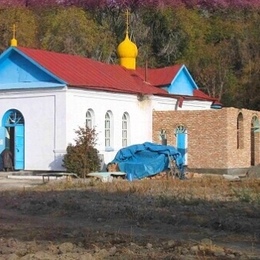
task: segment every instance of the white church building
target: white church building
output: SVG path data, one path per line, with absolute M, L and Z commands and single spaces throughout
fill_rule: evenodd
M 201 92 L 184 64 L 157 69 L 141 68 L 136 67 L 136 60 L 138 53 L 136 45 L 128 38 L 128 31 L 124 40 L 118 47 L 119 65 L 107 64 L 84 57 L 59 53 L 43 50 L 20 47 L 14 37 L 11 42 L 11 46 L 0 55 L 0 152 L 8 147 L 14 154 L 14 170 L 51 171 L 64 171 L 62 160 L 69 143 L 73 143 L 75 137 L 75 130 L 86 125 L 96 129 L 97 137 L 97 148 L 107 164 L 112 160 L 119 149 L 126 146 L 147 142 L 153 142 L 153 111 L 200 110 L 210 110 L 222 107 L 216 100 Z

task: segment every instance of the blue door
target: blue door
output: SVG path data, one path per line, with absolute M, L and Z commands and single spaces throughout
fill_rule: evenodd
M 0 127 L 0 152 L 6 148 L 10 149 L 13 155 L 13 159 L 14 167 L 15 170 L 20 170 L 24 169 L 24 120 L 23 116 L 19 111 L 15 109 L 11 109 L 6 112 L 3 117 L 2 122 L 2 127 Z
M 4 127 L 0 127 L 0 155 L 5 148 L 5 142 L 6 132 L 6 128 Z
M 24 126 L 22 125 L 17 125 L 15 126 L 14 147 L 14 167 L 16 170 L 20 170 L 24 169 Z
M 183 157 L 184 165 L 187 165 L 187 131 L 185 127 L 181 125 L 176 128 L 176 133 L 175 131 L 176 137 L 176 146 L 177 150 L 181 153 L 182 157 Z
M 5 144 L 6 128 L 4 127 L 0 127 L 0 155 L 5 148 Z M 3 163 L 1 155 L 0 158 L 0 170 L 3 170 Z

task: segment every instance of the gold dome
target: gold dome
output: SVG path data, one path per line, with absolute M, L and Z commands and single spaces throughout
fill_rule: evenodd
M 117 53 L 119 57 L 120 63 L 120 65 L 128 69 L 136 69 L 136 58 L 138 54 L 138 50 L 136 45 L 129 39 L 128 33 L 126 33 L 126 37 L 125 38 L 119 45 L 117 49 Z
M 118 56 L 121 58 L 136 58 L 138 54 L 137 46 L 130 40 L 128 34 L 126 34 L 126 36 L 124 40 L 120 43 L 117 49 Z
M 17 47 L 17 41 L 14 37 L 12 40 L 11 38 L 11 46 L 13 47 Z

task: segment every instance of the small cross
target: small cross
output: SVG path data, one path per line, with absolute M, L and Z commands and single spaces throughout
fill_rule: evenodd
M 126 13 L 126 33 L 128 33 L 129 27 L 129 12 L 127 8 Z
M 14 23 L 12 28 L 13 36 L 14 40 L 15 39 L 16 33 L 16 25 Z

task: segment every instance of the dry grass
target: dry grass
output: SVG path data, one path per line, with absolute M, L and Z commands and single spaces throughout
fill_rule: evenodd
M 126 250 L 130 250 L 128 256 L 134 252 L 129 246 L 132 242 L 137 243 L 142 249 L 141 255 L 147 256 L 147 250 L 155 256 L 150 259 L 159 259 L 158 256 L 164 255 L 177 256 L 169 259 L 179 259 L 178 255 L 192 254 L 198 257 L 194 259 L 221 259 L 209 257 L 219 253 L 226 256 L 230 253 L 232 257 L 238 257 L 232 247 L 239 248 L 254 255 L 259 255 L 260 223 L 260 179 L 246 178 L 236 181 L 225 180 L 222 176 L 212 175 L 206 175 L 202 177 L 183 180 L 176 179 L 168 180 L 145 179 L 131 182 L 117 178 L 112 182 L 106 183 L 93 179 L 77 179 L 52 181 L 33 188 L 27 188 L 17 191 L 1 192 L 2 201 L 0 206 L 7 211 L 16 223 L 16 217 L 26 219 L 24 230 L 28 229 L 27 224 L 29 220 L 31 233 L 20 232 L 21 224 L 19 230 L 15 230 L 12 225 L 4 228 L 11 234 L 27 240 L 37 239 L 46 240 L 66 240 L 68 236 L 82 243 L 90 250 L 93 245 L 83 241 L 95 241 L 96 246 L 108 248 L 115 244 L 124 256 Z M 39 233 L 39 224 L 42 220 L 46 222 Z M 153 244 L 153 250 L 147 249 L 149 243 Z M 135 257 L 140 253 L 136 248 Z M 132 259 L 148 259 L 140 257 Z
M 241 181 L 233 181 L 227 180 L 220 176 L 213 175 L 211 176 L 207 176 L 185 180 L 174 179 L 172 180 L 154 180 L 146 179 L 139 181 L 130 182 L 125 180 L 116 180 L 111 183 L 103 183 L 98 180 L 93 179 L 79 180 L 74 180 L 50 183 L 37 188 L 39 190 L 45 191 L 56 190 L 87 189 L 87 190 L 92 189 L 105 193 L 128 194 L 134 194 L 140 196 L 157 196 L 162 198 L 174 200 L 189 204 L 198 200 L 209 201 L 223 201 L 221 202 L 230 201 L 237 201 L 260 204 L 260 179 L 249 178 L 241 179 Z

